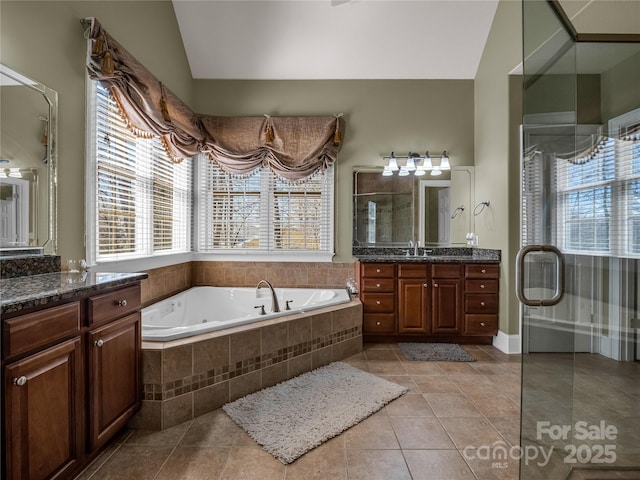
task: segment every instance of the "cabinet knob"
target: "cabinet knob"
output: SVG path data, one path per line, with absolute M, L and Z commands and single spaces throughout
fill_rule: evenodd
M 381 322 L 380 321 L 376 321 L 376 325 L 379 326 L 381 325 Z
M 483 301 L 481 301 L 480 304 L 481 306 L 485 306 L 487 304 Z
M 423 286 L 426 288 L 429 286 L 428 283 L 424 283 Z
M 380 288 L 380 284 L 378 282 L 376 285 L 377 288 Z
M 105 342 L 101 339 L 100 339 L 96 341 L 95 340 L 94 345 L 97 347 L 102 347 L 104 343 Z
M 376 272 L 379 273 L 382 271 L 378 268 L 377 270 L 376 268 Z
M 121 307 L 126 307 L 127 305 L 127 301 L 128 300 L 125 299 L 117 301 L 117 305 Z
M 485 274 L 487 272 L 486 269 L 482 269 L 481 272 L 481 273 Z
M 14 385 L 19 386 L 24 386 L 27 382 L 27 377 L 25 376 L 21 376 L 17 378 L 13 378 L 12 382 Z
M 480 324 L 482 327 L 486 326 L 485 322 L 480 322 Z
M 486 285 L 482 284 L 481 283 L 480 288 L 484 289 L 486 287 L 484 286 Z
M 381 301 L 377 300 L 376 303 L 378 305 L 382 304 L 381 303 Z
M 439 285 L 436 283 L 434 283 L 433 286 L 437 288 Z

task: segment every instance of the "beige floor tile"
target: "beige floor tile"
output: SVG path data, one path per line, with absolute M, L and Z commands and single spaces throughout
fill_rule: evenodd
M 477 417 L 482 415 L 470 400 L 462 394 L 448 393 L 425 393 L 424 396 L 433 410 L 436 416 L 441 417 Z
M 416 384 L 410 376 L 404 375 L 377 375 L 380 377 L 385 379 L 389 381 L 405 387 L 409 389 L 409 393 L 421 393 L 419 389 Z
M 432 480 L 436 479 L 457 480 L 476 480 L 468 466 L 457 450 L 404 450 L 403 454 L 407 462 L 413 480 Z
M 502 375 L 513 374 L 513 371 L 508 368 L 506 364 L 502 363 L 478 361 L 471 364 L 472 368 L 482 375 Z
M 186 446 L 207 446 L 211 447 L 232 446 L 238 442 L 239 437 L 246 435 L 243 429 L 233 422 L 229 416 L 220 408 L 202 416 L 195 418 L 179 444 Z
M 155 480 L 173 480 L 182 478 L 192 480 L 204 480 L 217 479 L 226 464 L 230 451 L 230 447 L 208 447 L 178 446 L 170 455 L 158 474 Z
M 391 402 L 385 406 L 387 414 L 391 417 L 407 416 L 412 417 L 432 417 L 434 414 L 424 397 L 418 393 L 408 393 Z
M 492 423 L 494 427 L 512 446 L 519 445 L 520 441 L 520 416 L 515 417 L 489 417 L 488 420 Z
M 382 360 L 378 361 L 368 361 L 369 368 L 371 373 L 382 375 L 408 375 L 407 370 L 404 363 L 399 362 L 397 361 Z
M 153 479 L 157 474 L 160 469 L 171 452 L 174 447 L 168 447 L 144 445 L 132 445 L 122 444 L 95 473 L 91 478 L 94 480 L 134 479 L 139 480 Z
M 411 375 L 443 375 L 445 374 L 444 370 L 440 368 L 437 362 L 403 362 L 405 366 L 407 373 Z
M 478 372 L 471 366 L 471 362 L 441 362 L 437 365 L 447 374 L 452 374 L 456 375 L 463 374 L 475 374 Z
M 500 416 L 509 417 L 518 417 L 520 414 L 520 406 L 510 399 L 499 394 L 494 394 L 492 395 L 471 393 L 466 396 L 485 417 L 496 417 Z
M 412 378 L 416 384 L 421 393 L 460 393 L 460 390 L 456 384 L 446 375 L 433 375 L 429 376 L 417 375 L 412 375 Z
M 184 436 L 193 421 L 189 421 L 161 431 L 139 430 L 133 430 L 132 434 L 127 438 L 126 443 L 128 444 L 143 445 L 176 446 Z
M 285 475 L 285 480 L 323 480 L 327 479 L 336 480 L 347 480 L 347 474 L 346 455 L 343 436 L 338 436 L 308 452 L 294 462 L 286 466 Z
M 490 446 L 497 442 L 506 443 L 505 440 L 493 426 L 488 419 L 481 417 L 444 417 L 439 420 L 454 443 L 456 448 L 460 450 L 470 447 Z
M 347 461 L 349 480 L 411 480 L 411 476 L 408 469 L 402 454 L 400 450 L 355 450 L 347 449 Z
M 372 415 L 353 427 L 344 432 L 345 442 L 346 448 L 351 449 L 399 449 L 400 447 L 388 417 L 384 409 Z
M 433 417 L 391 417 L 391 422 L 401 448 L 403 449 L 454 449 L 455 446 L 437 418 Z
M 370 361 L 380 360 L 391 361 L 398 361 L 400 360 L 395 350 L 391 349 L 370 349 L 364 352 L 366 359 Z
M 265 451 L 260 447 L 241 447 L 232 447 L 226 464 L 218 480 L 281 480 L 284 476 L 285 466 L 281 462 Z

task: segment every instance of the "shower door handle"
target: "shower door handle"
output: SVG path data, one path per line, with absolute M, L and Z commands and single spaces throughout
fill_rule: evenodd
M 528 306 L 552 306 L 559 303 L 564 293 L 564 260 L 561 251 L 553 245 L 529 245 L 520 249 L 516 258 L 516 294 L 520 302 Z M 536 299 L 528 298 L 524 292 L 525 284 L 525 270 L 524 266 L 525 258 L 530 252 L 542 252 L 554 254 L 556 258 L 556 286 L 553 297 L 546 299 Z

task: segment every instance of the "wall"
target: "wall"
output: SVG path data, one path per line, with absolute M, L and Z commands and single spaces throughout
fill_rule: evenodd
M 602 88 L 601 95 L 602 122 L 606 125 L 609 119 L 640 107 L 640 82 L 637 81 L 640 76 L 640 52 L 626 60 L 615 66 L 601 75 L 601 84 Z
M 273 115 L 331 115 L 342 112 L 346 123 L 345 140 L 339 155 L 336 173 L 336 185 L 335 262 L 351 262 L 352 222 L 352 173 L 355 166 L 385 165 L 382 157 L 393 151 L 398 155 L 405 155 L 410 151 L 439 153 L 447 149 L 452 165 L 473 165 L 473 121 L 473 80 L 347 80 L 291 81 L 196 80 L 194 95 L 195 111 L 218 115 L 261 116 L 266 113 Z
M 490 206 L 475 218 L 475 229 L 479 236 L 479 245 L 484 248 L 500 249 L 502 253 L 500 288 L 500 330 L 507 334 L 517 334 L 519 330 L 518 306 L 514 291 L 514 260 L 518 247 L 514 233 L 519 231 L 519 190 L 510 187 L 519 184 L 519 160 L 518 149 L 514 148 L 517 141 L 517 127 L 521 120 L 515 111 L 519 105 L 512 103 L 509 73 L 520 63 L 522 55 L 521 10 L 520 2 L 501 0 L 498 7 L 475 80 L 475 177 L 476 181 L 475 202 L 490 200 Z
M 192 99 L 192 81 L 171 1 L 67 1 L 4 1 L 0 2 L 0 62 L 46 85 L 59 93 L 58 170 L 58 236 L 59 254 L 64 258 L 84 258 L 84 246 L 85 118 L 85 65 L 86 45 L 80 20 L 85 17 L 95 16 L 107 30 L 175 93 L 189 105 Z

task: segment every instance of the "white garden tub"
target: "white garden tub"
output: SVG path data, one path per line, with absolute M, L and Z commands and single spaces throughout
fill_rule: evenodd
M 163 342 L 269 319 L 308 311 L 351 301 L 346 289 L 309 289 L 299 288 L 275 289 L 276 295 L 280 308 L 280 312 L 272 312 L 272 298 L 270 289 L 219 287 L 202 286 L 192 288 L 142 309 L 142 340 Z M 261 305 L 264 305 L 265 314 L 261 314 Z M 291 309 L 286 310 L 287 300 Z

